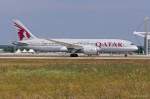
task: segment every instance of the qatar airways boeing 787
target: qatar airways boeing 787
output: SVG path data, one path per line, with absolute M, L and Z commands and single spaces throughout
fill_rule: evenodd
M 15 27 L 16 27 L 18 34 L 19 40 L 16 42 L 14 42 L 12 43 L 18 46 L 22 46 L 30 49 L 34 49 L 36 51 L 53 52 L 66 52 L 71 53 L 70 56 L 72 57 L 76 57 L 79 55 L 76 53 L 83 53 L 87 55 L 97 55 L 102 52 L 115 52 L 128 54 L 126 53 L 131 52 L 138 50 L 137 46 L 135 45 L 131 42 L 126 40 L 116 39 L 46 39 L 38 38 L 31 33 L 19 20 L 14 20 L 13 22 Z

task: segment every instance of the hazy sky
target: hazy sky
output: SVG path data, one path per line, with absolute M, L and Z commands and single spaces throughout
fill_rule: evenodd
M 31 32 L 37 36 L 45 38 L 119 38 L 129 40 L 138 43 L 143 43 L 138 41 L 140 38 L 137 39 L 137 37 L 133 36 L 132 32 L 140 25 L 143 20 L 144 16 L 150 16 L 150 0 L 0 0 L 0 34 L 1 32 L 0 40 L 0 44 L 4 44 L 11 43 L 11 41 L 17 40 L 17 33 L 13 27 L 12 23 L 12 19 L 18 19 L 22 21 L 30 30 Z

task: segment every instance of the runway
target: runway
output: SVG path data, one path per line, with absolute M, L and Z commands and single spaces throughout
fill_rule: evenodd
M 53 53 L 45 54 L 46 53 L 42 54 L 22 54 L 6 53 L 1 53 L 0 55 L 0 59 L 118 59 L 116 60 L 121 59 L 148 59 L 149 61 L 150 57 L 150 56 L 140 55 L 128 55 L 128 57 L 124 57 L 123 53 L 122 55 L 114 55 L 116 54 L 112 55 L 106 54 L 102 54 L 98 56 L 86 56 L 82 54 L 79 55 L 79 57 L 69 57 L 69 55 L 67 54 L 60 54 L 56 53 L 58 54 Z
M 115 56 L 107 57 L 109 56 L 97 57 L 51 57 L 37 56 L 39 57 L 31 56 L 5 56 L 7 57 L 3 56 L 0 56 L 0 59 L 69 59 L 67 60 L 72 59 L 78 59 L 76 60 L 81 59 L 81 60 L 88 59 L 103 59 L 108 60 L 106 59 L 117 60 L 121 59 L 119 60 L 126 59 L 124 60 L 132 59 L 137 60 L 142 59 L 146 59 L 150 60 L 150 57 L 140 57 L 142 56 L 138 57 L 134 56 L 124 57 Z

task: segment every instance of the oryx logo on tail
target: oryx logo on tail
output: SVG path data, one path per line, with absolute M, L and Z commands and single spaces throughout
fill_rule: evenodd
M 14 20 L 14 26 L 16 27 L 18 34 L 19 39 L 20 41 L 25 40 L 31 39 L 32 38 L 36 38 L 23 24 L 18 20 Z
M 18 36 L 20 41 L 24 39 L 24 38 L 29 39 L 31 37 L 29 33 L 27 32 L 29 31 L 27 31 L 22 27 L 16 23 L 14 23 L 15 25 L 18 29 Z

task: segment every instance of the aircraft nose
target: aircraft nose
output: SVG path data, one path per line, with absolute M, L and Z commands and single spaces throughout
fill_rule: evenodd
M 139 47 L 135 46 L 132 48 L 136 51 L 139 49 L 137 48 Z

